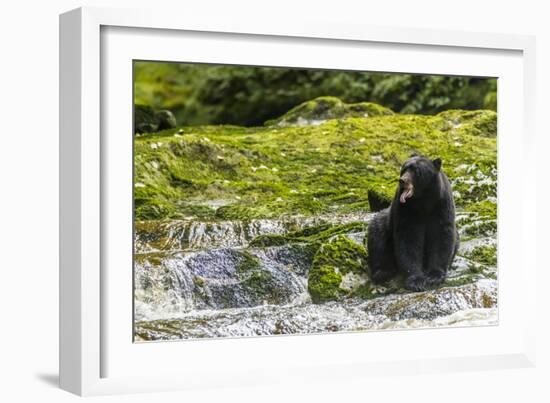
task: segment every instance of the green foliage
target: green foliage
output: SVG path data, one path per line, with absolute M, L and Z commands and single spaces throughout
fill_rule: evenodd
M 496 79 L 438 76 L 326 70 L 261 67 L 207 65 L 149 62 L 134 62 L 135 90 L 135 103 L 149 105 L 156 109 L 169 109 L 175 114 L 178 123 L 186 125 L 221 124 L 234 124 L 248 126 L 257 126 L 270 119 L 277 118 L 297 105 L 320 96 L 335 96 L 347 103 L 373 102 L 397 112 L 431 114 L 447 109 L 496 109 Z

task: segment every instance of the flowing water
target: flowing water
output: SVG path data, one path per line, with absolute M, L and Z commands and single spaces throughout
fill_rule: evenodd
M 477 238 L 463 243 L 449 276 L 449 281 L 457 280 L 455 285 L 420 293 L 385 294 L 380 286 L 380 297 L 367 300 L 355 298 L 313 305 L 307 290 L 307 277 L 315 251 L 310 243 L 298 242 L 266 247 L 254 247 L 249 244 L 255 237 L 271 234 L 282 235 L 303 228 L 325 224 L 343 224 L 355 222 L 369 222 L 372 214 L 359 215 L 306 217 L 290 217 L 277 220 L 228 221 L 215 223 L 180 221 L 174 221 L 139 227 L 135 239 L 136 256 L 134 269 L 135 289 L 135 333 L 137 341 L 217 337 L 226 337 L 386 329 L 493 324 L 497 323 L 497 284 L 495 267 L 485 267 L 472 276 L 472 264 L 466 256 L 476 246 L 496 243 L 493 235 Z M 358 244 L 364 243 L 365 231 L 351 230 L 344 235 Z M 467 273 L 469 281 L 461 281 Z

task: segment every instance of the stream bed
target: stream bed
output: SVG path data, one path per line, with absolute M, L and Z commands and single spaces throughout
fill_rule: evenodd
M 326 332 L 458 326 L 494 325 L 498 323 L 497 294 L 498 289 L 496 264 L 479 257 L 479 251 L 496 247 L 496 233 L 484 231 L 463 240 L 445 284 L 435 290 L 413 293 L 398 287 L 370 285 L 368 299 L 356 296 L 314 304 L 308 290 L 308 276 L 319 242 L 303 236 L 318 228 L 343 230 L 332 231 L 358 245 L 364 245 L 367 225 L 373 213 L 358 214 L 308 217 L 296 216 L 277 219 L 254 219 L 246 221 L 201 222 L 181 220 L 143 223 L 138 225 L 135 238 L 134 293 L 135 341 L 172 340 L 198 338 L 321 333 Z M 474 224 L 484 228 L 484 224 L 458 212 L 457 221 L 460 230 L 464 232 Z M 257 241 L 264 237 L 276 237 L 272 245 Z M 301 237 L 284 237 L 293 233 L 301 233 Z

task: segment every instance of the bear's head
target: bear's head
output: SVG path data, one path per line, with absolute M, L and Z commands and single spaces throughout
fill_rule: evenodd
M 434 188 L 438 183 L 438 179 L 441 167 L 441 159 L 437 158 L 433 160 L 423 157 L 414 155 L 402 165 L 399 182 L 399 199 L 401 203 L 406 203 L 407 199 L 414 197 L 419 198 L 428 191 Z

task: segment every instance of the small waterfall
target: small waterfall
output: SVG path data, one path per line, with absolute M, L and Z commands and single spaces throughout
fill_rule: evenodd
M 179 220 L 167 222 L 148 222 L 136 223 L 135 246 L 136 253 L 147 253 L 159 251 L 170 251 L 197 250 L 213 248 L 227 248 L 246 247 L 251 240 L 261 235 L 283 235 L 287 233 L 308 227 L 317 226 L 324 224 L 345 224 L 355 222 L 369 222 L 373 214 L 348 214 L 348 215 L 304 217 L 298 216 L 284 217 L 280 219 L 255 219 L 244 221 L 231 221 L 209 222 Z
M 491 231 L 485 231 L 463 241 L 448 276 L 449 286 L 420 293 L 403 293 L 399 291 L 367 300 L 352 297 L 342 301 L 313 304 L 307 290 L 308 273 L 319 244 L 315 242 L 297 242 L 298 237 L 282 245 L 268 246 L 260 242 L 250 243 L 254 238 L 264 235 L 283 235 L 311 227 L 369 221 L 372 214 L 358 216 L 287 217 L 276 220 L 263 219 L 245 221 L 199 222 L 192 221 L 152 222 L 136 223 L 134 279 L 136 334 L 139 340 L 160 340 L 189 338 L 286 334 L 402 328 L 447 326 L 497 323 L 497 268 L 472 259 L 473 251 L 480 247 L 496 246 L 496 235 Z M 360 225 L 344 235 L 354 242 L 364 244 L 366 233 Z M 457 220 L 462 228 L 467 224 L 477 225 L 477 218 L 459 214 Z
M 307 299 L 307 271 L 311 265 L 312 253 L 305 244 L 294 244 L 276 247 L 243 249 L 235 248 L 224 248 L 195 251 L 167 253 L 160 256 L 156 253 L 141 256 L 140 261 L 135 263 L 135 291 L 136 309 L 135 314 L 137 320 L 151 320 L 156 318 L 179 317 L 183 314 L 194 310 L 248 307 L 266 304 L 284 305 Z
M 498 319 L 497 298 L 497 280 L 481 280 L 475 283 L 453 288 L 444 288 L 426 292 L 386 296 L 366 301 L 355 299 L 338 302 L 330 302 L 318 305 L 312 304 L 277 306 L 270 305 L 253 307 L 248 309 L 227 309 L 220 312 L 211 310 L 195 311 L 176 319 L 160 320 L 136 323 L 136 332 L 142 340 L 161 340 L 213 337 L 227 337 L 290 334 L 303 334 L 342 331 L 353 331 L 407 328 L 424 328 L 497 324 Z

